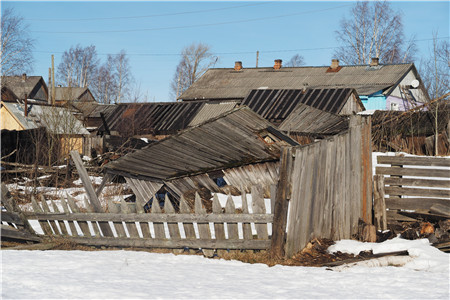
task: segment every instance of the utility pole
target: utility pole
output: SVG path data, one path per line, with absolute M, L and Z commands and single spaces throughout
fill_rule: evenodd
M 55 98 L 56 94 L 55 87 L 55 81 L 54 64 L 54 55 L 51 56 L 52 64 L 52 103 L 50 104 L 54 105 L 55 103 Z
M 47 100 L 48 104 L 52 104 L 52 71 L 51 73 L 52 68 L 49 68 L 48 81 L 48 98 Z
M 259 51 L 257 51 L 256 54 L 256 68 L 258 68 L 259 55 Z

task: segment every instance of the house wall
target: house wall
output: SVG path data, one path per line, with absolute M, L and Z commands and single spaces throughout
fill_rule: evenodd
M 84 154 L 83 151 L 83 136 L 61 136 L 60 139 L 61 151 L 61 155 L 66 156 L 68 156 L 72 150 L 77 150 L 80 154 Z
M 412 94 L 416 100 L 416 101 L 421 102 L 423 103 L 428 101 L 428 100 L 421 88 L 423 88 L 423 84 L 421 81 L 420 84 L 418 88 L 416 89 L 411 89 Z M 418 79 L 412 70 L 410 70 L 408 74 L 402 80 L 399 85 L 411 85 L 412 80 Z M 398 85 L 391 94 L 390 96 L 392 96 L 398 98 L 402 98 L 402 94 L 400 89 Z M 388 106 L 387 109 L 389 109 Z
M 41 81 L 40 81 L 33 90 L 28 97 L 28 98 L 32 99 L 48 101 L 48 94 L 45 87 L 43 85 Z
M 386 101 L 386 105 L 385 110 L 394 110 L 390 108 L 392 103 L 397 103 L 399 112 L 400 111 L 405 111 L 410 109 L 414 107 L 405 99 L 404 99 L 397 97 L 390 95 L 392 96 L 387 97 Z
M 0 129 L 15 130 L 24 130 L 24 127 L 20 125 L 20 123 L 11 115 L 4 105 L 0 110 L 0 114 L 1 118 L 0 123 Z
M 380 92 L 370 96 L 360 96 L 360 98 L 366 110 L 386 110 L 386 97 Z
M 339 115 L 351 115 L 358 112 L 362 111 L 362 110 L 356 99 L 354 95 L 353 94 L 347 99 L 346 103 L 342 109 L 339 113 Z
M 95 100 L 91 94 L 87 91 L 81 95 L 77 100 L 77 101 L 86 102 L 91 102 L 95 101 Z

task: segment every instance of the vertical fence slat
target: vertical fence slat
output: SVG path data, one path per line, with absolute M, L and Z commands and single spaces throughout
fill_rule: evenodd
M 176 238 L 174 239 L 179 239 L 180 237 L 180 233 L 179 229 L 178 224 L 177 222 L 167 222 L 170 236 L 171 239 Z M 175 212 L 175 210 L 167 194 L 166 193 L 164 207 L 165 213 L 172 214 L 176 213 Z
M 193 224 L 194 223 L 187 222 L 183 222 L 183 226 L 186 238 L 187 239 L 196 239 L 195 230 Z M 191 210 L 185 199 L 183 195 L 181 195 L 180 200 L 180 212 L 184 214 L 187 214 L 191 213 Z
M 136 213 L 141 214 L 145 213 L 144 207 L 146 203 L 150 198 L 152 198 L 145 193 L 143 191 L 139 197 L 136 193 Z M 143 237 L 144 238 L 151 238 L 150 228 L 149 227 L 149 223 L 147 222 L 139 222 L 139 226 L 140 226 Z M 135 184 L 134 181 L 129 183 Z M 128 178 L 126 182 L 129 182 Z
M 162 222 L 153 222 L 153 225 L 156 239 L 164 239 L 166 238 L 165 234 L 164 223 Z M 151 209 L 151 213 L 154 214 L 158 214 L 162 213 L 161 209 L 159 205 L 159 202 L 156 197 L 156 193 L 153 197 L 153 200 Z
M 211 239 L 211 234 L 210 230 L 209 223 L 201 223 L 197 222 L 200 239 Z M 198 214 L 206 214 L 206 210 L 203 206 L 199 195 L 196 191 L 195 198 L 195 213 Z
M 387 218 L 385 198 L 384 187 L 384 175 L 374 175 L 374 190 L 373 188 L 374 193 L 373 197 L 374 205 L 374 221 L 377 230 L 387 230 Z
M 139 238 L 139 235 L 135 222 L 125 222 L 128 232 L 131 238 Z M 127 202 L 124 199 L 122 195 L 121 198 L 121 210 L 123 214 L 130 214 L 131 212 Z
M 67 228 L 64 222 L 65 221 L 57 221 L 61 231 L 62 235 L 67 236 L 69 235 L 68 232 Z M 56 204 L 55 203 L 52 199 L 50 199 L 52 207 L 55 213 L 60 213 L 60 211 Z M 63 199 L 60 201 L 64 201 Z
M 79 236 L 79 235 L 74 222 L 72 221 L 68 221 L 69 227 L 71 231 L 71 235 L 74 236 Z M 66 199 L 62 198 L 61 201 L 61 203 L 63 210 L 66 214 L 70 214 L 70 211 L 68 205 L 66 201 Z M 67 194 L 66 197 L 68 197 Z
M 262 187 L 259 185 L 254 185 L 251 189 L 252 199 L 252 203 L 253 213 L 260 214 L 265 214 L 266 212 L 264 198 L 264 193 Z M 268 233 L 267 224 L 255 224 L 255 226 L 257 233 L 258 239 L 268 239 Z
M 247 222 L 242 224 L 243 228 L 243 238 L 246 240 L 251 240 L 253 239 L 253 235 L 251 227 L 251 223 Z M 241 188 L 242 209 L 242 210 L 244 214 L 249 214 L 249 208 L 248 206 L 247 195 L 244 187 Z
M 216 240 L 225 240 L 225 237 L 224 224 L 220 222 L 215 222 L 214 224 L 215 236 Z M 213 198 L 212 209 L 213 213 L 216 214 L 222 214 L 223 212 L 223 210 L 217 195 L 218 194 L 214 194 Z
M 87 237 L 91 237 L 91 233 L 89 229 L 88 223 L 85 221 L 77 221 L 80 228 L 83 233 L 83 235 Z M 80 211 L 79 207 L 77 205 L 74 200 L 74 198 L 67 194 L 68 203 L 71 209 L 74 213 L 79 213 Z
M 93 228 L 94 233 L 96 237 L 100 237 L 101 236 L 99 227 L 98 226 L 97 222 L 93 221 L 91 221 L 91 224 Z M 95 211 L 93 209 L 86 197 L 84 197 L 84 201 L 86 208 L 87 211 L 91 213 Z
M 44 233 L 45 234 L 51 236 L 53 235 L 53 232 L 48 222 L 46 221 L 40 221 L 37 223 L 39 223 Z M 37 202 L 33 195 L 31 197 L 31 201 L 33 209 L 35 213 L 43 213 L 42 209 Z
M 234 240 L 239 239 L 238 226 L 238 224 L 233 222 L 234 223 L 228 222 L 227 225 L 228 235 L 228 239 L 232 239 Z M 236 214 L 235 205 L 232 199 L 231 195 L 228 195 L 226 204 L 225 209 L 225 213 L 228 214 Z
M 50 214 L 50 210 L 45 198 L 42 194 L 40 195 L 41 203 L 42 206 L 44 213 Z M 58 222 L 56 221 L 51 221 L 50 219 L 49 223 L 55 234 L 55 235 L 59 235 L 61 234 L 59 229 L 56 223 Z
M 126 238 L 127 236 L 122 222 L 113 222 L 113 225 L 119 238 Z M 117 205 L 111 200 L 108 206 L 109 210 L 110 213 L 117 214 L 121 213 L 121 206 L 119 205 Z

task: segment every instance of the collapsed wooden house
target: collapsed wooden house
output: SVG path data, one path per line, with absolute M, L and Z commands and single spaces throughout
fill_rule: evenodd
M 163 186 L 174 196 L 178 198 L 189 191 L 205 187 L 211 191 L 217 192 L 221 191 L 215 180 L 222 177 L 227 183 L 239 189 L 243 186 L 248 192 L 253 184 L 263 184 L 267 190 L 271 184 L 275 184 L 278 176 L 277 172 L 281 146 L 297 145 L 297 143 L 273 127 L 271 123 L 261 117 L 248 108 L 242 107 L 233 110 L 160 141 L 140 150 L 125 156 L 105 166 L 105 173 L 124 176 L 138 197 L 141 193 L 141 187 L 147 189 L 149 194 L 153 195 Z

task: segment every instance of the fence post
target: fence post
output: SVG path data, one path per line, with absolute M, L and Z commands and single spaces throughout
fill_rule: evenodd
M 384 187 L 384 175 L 374 175 L 374 222 L 378 230 L 386 230 L 387 228 L 386 206 L 384 196 L 385 198 Z
M 279 177 L 276 190 L 273 225 L 271 243 L 271 258 L 279 258 L 283 257 L 285 253 L 286 232 L 288 205 L 288 200 L 290 197 L 291 182 L 292 162 L 292 147 L 283 147 L 282 150 L 280 161 Z

